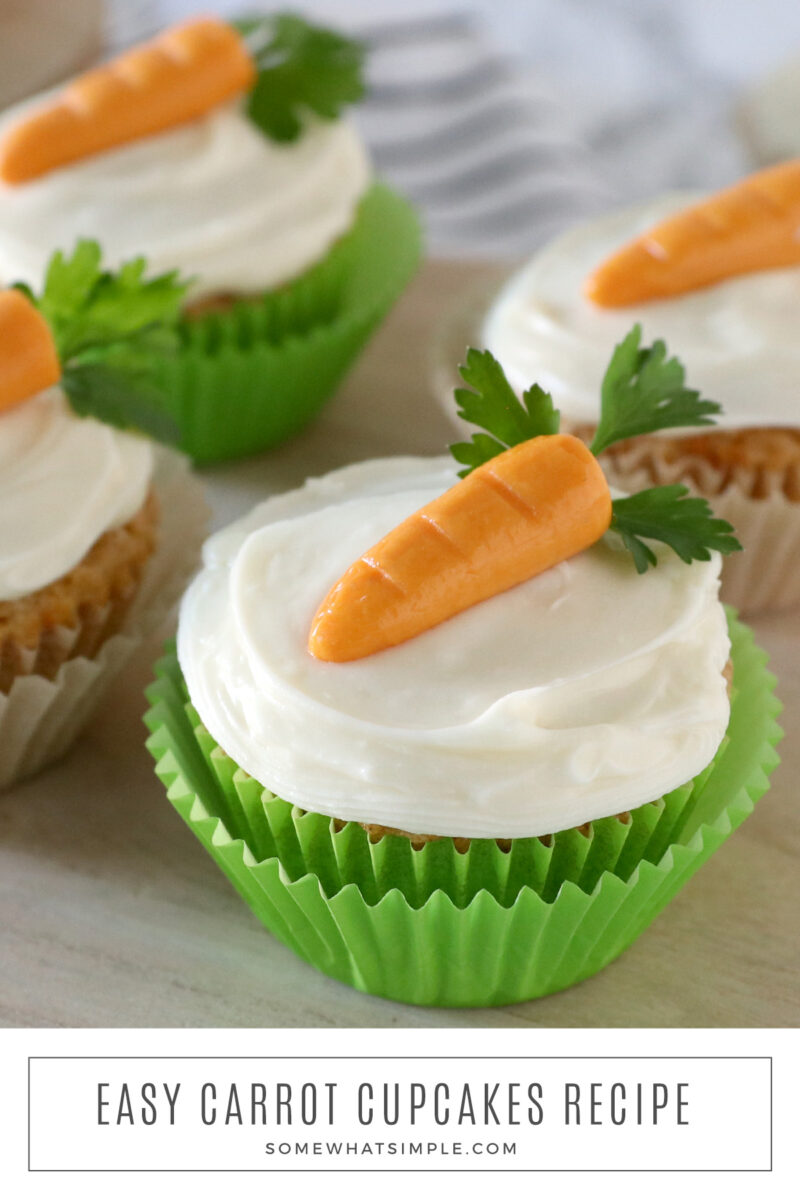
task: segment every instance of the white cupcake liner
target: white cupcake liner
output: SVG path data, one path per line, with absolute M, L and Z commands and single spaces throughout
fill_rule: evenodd
M 103 643 L 95 656 L 68 657 L 82 631 L 61 628 L 53 635 L 64 659 L 53 680 L 34 673 L 18 675 L 7 694 L 0 694 L 0 789 L 5 789 L 49 765 L 67 750 L 96 709 L 106 688 L 147 636 L 157 630 L 182 592 L 197 566 L 206 530 L 208 512 L 200 483 L 191 475 L 187 461 L 176 452 L 158 448 L 153 484 L 161 507 L 157 547 L 145 568 L 137 593 L 119 631 Z M 22 669 L 35 672 L 35 649 Z
M 723 600 L 748 616 L 764 611 L 786 609 L 800 604 L 800 503 L 788 498 L 786 474 L 741 467 L 722 471 L 698 455 L 688 453 L 667 461 L 659 455 L 654 439 L 603 455 L 601 460 L 609 483 L 629 493 L 658 485 L 684 483 L 693 494 L 710 500 L 715 516 L 730 521 L 744 550 L 724 559 L 721 594 Z M 670 444 L 671 454 L 675 444 L 673 439 Z

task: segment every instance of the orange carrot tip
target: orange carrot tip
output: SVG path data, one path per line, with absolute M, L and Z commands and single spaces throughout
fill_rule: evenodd
M 252 87 L 256 77 L 256 66 L 242 38 L 226 21 L 207 16 L 175 26 L 146 43 L 75 79 L 50 102 L 11 127 L 0 142 L 0 178 L 10 184 L 24 183 L 70 163 L 199 118 L 217 106 Z
M 0 412 L 10 409 L 60 380 L 61 372 L 55 342 L 45 319 L 27 297 L 16 288 L 0 291 Z
M 668 217 L 611 255 L 585 281 L 584 294 L 600 307 L 620 307 L 681 295 L 742 274 L 781 268 L 800 264 L 800 160 L 792 160 L 751 175 L 731 187 Z
M 323 661 L 344 662 L 362 658 L 417 636 L 470 607 L 531 578 L 592 545 L 609 529 L 612 513 L 611 495 L 601 468 L 583 442 L 569 434 L 551 434 L 521 442 L 479 466 L 449 490 L 403 521 L 350 567 L 322 602 L 313 620 L 308 645 L 311 654 Z

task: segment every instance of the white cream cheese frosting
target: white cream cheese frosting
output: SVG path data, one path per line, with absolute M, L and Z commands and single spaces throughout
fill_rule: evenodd
M 59 387 L 51 388 L 0 415 L 0 600 L 13 600 L 28 595 L 60 578 L 77 565 L 101 535 L 128 522 L 142 506 L 149 489 L 154 466 L 152 445 L 142 436 L 118 430 L 93 419 L 75 416 Z
M 188 295 L 193 301 L 215 293 L 257 293 L 283 283 L 323 258 L 334 241 L 352 226 L 358 203 L 370 180 L 370 169 L 361 140 L 348 121 L 310 121 L 296 143 L 273 143 L 248 119 L 239 101 L 221 106 L 203 118 L 65 166 L 28 183 L 13 185 L 0 181 L 0 286 L 21 280 L 38 290 L 50 255 L 57 249 L 70 251 L 79 237 L 95 238 L 103 246 L 104 262 L 112 268 L 139 254 L 145 255 L 152 273 L 175 269 L 195 279 Z M 28 109 L 43 100 L 39 97 L 6 111 L 0 119 L 0 135 Z
M 637 577 L 629 554 L 608 540 L 517 587 L 472 608 L 412 640 L 359 661 L 341 664 L 320 663 L 306 650 L 310 623 L 320 601 L 353 560 L 404 518 L 457 481 L 452 460 L 397 458 L 350 466 L 258 506 L 252 513 L 208 540 L 203 569 L 183 598 L 177 650 L 192 701 L 209 732 L 235 761 L 269 790 L 313 812 L 415 832 L 470 837 L 533 837 L 642 805 L 690 779 L 711 761 L 726 730 L 730 709 L 722 671 L 730 651 L 724 612 L 718 600 L 720 557 L 686 566 L 668 549 L 659 552 L 659 568 Z
M 504 287 L 485 320 L 481 342 L 497 356 L 516 390 L 523 390 L 535 382 L 551 392 L 565 419 L 574 423 L 597 423 L 601 382 L 614 347 L 638 321 L 642 325 L 644 345 L 660 337 L 685 366 L 688 385 L 724 406 L 715 424 L 723 428 L 800 426 L 800 340 L 796 337 L 800 309 L 800 267 L 746 274 L 670 299 L 612 309 L 600 307 L 583 296 L 583 280 L 615 250 L 697 197 L 673 194 L 584 223 L 548 245 Z

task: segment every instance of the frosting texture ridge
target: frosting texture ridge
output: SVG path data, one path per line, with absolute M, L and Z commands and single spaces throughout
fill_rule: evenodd
M 145 501 L 153 471 L 153 449 L 147 439 L 74 414 L 58 386 L 41 393 L 0 416 L 0 600 L 13 600 L 32 593 L 60 578 L 76 566 L 102 534 L 129 521 Z
M 38 290 L 49 258 L 54 249 L 71 250 L 78 237 L 92 237 L 102 244 L 105 262 L 112 268 L 138 254 L 145 254 L 152 273 L 176 269 L 193 278 L 189 300 L 222 293 L 255 293 L 295 277 L 324 256 L 335 239 L 351 228 L 357 205 L 370 180 L 370 168 L 360 139 L 348 121 L 310 121 L 298 141 L 288 144 L 273 143 L 250 122 L 238 101 L 220 106 L 205 117 L 58 169 L 23 185 L 0 184 L 0 284 L 22 281 Z M 10 109 L 0 119 L 1 132 L 41 98 Z
M 308 628 L 318 603 L 349 563 L 387 531 L 456 481 L 455 466 L 449 459 L 397 459 L 373 461 L 341 470 L 264 504 L 207 542 L 204 568 L 183 599 L 178 640 L 179 657 L 193 703 L 207 728 L 226 752 L 267 788 L 299 806 L 333 816 L 423 833 L 473 837 L 517 837 L 548 833 L 638 806 L 689 780 L 710 762 L 728 726 L 729 707 L 723 671 L 729 650 L 724 610 L 717 599 L 720 559 L 685 566 L 670 550 L 659 551 L 659 568 L 638 577 L 628 554 L 606 541 L 390 650 L 350 663 L 323 663 L 307 653 Z
M 604 216 L 575 228 L 548 245 L 509 281 L 492 306 L 482 329 L 482 340 L 500 361 L 514 387 L 520 391 L 536 382 L 551 392 L 566 421 L 595 424 L 598 418 L 600 386 L 613 349 L 637 322 L 642 324 L 644 345 L 660 337 L 685 366 L 688 384 L 724 407 L 715 424 L 723 429 L 800 426 L 800 346 L 795 335 L 796 315 L 800 308 L 800 266 L 745 274 L 673 298 L 615 308 L 601 308 L 583 296 L 584 279 L 614 251 L 696 198 L 673 194 Z

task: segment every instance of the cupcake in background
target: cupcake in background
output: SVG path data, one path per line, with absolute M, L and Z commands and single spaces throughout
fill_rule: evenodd
M 511 1003 L 559 990 L 595 973 L 630 945 L 685 881 L 751 810 L 777 760 L 774 683 L 750 634 L 717 600 L 721 556 L 739 549 L 732 529 L 682 487 L 653 488 L 629 497 L 611 493 L 593 451 L 563 432 L 550 397 L 534 385 L 519 402 L 492 355 L 470 350 L 457 398 L 463 417 L 482 429 L 445 459 L 395 458 L 350 466 L 265 503 L 208 542 L 203 567 L 182 602 L 176 651 L 170 647 L 149 692 L 149 746 L 172 803 L 262 922 L 308 962 L 361 990 L 409 1003 L 463 1006 Z M 630 338 L 617 349 L 610 368 L 628 391 L 603 398 L 605 444 L 630 435 L 628 395 L 635 399 L 641 433 L 686 415 L 687 404 L 661 406 L 629 366 Z M 649 348 L 651 384 L 671 370 Z M 687 410 L 706 413 L 698 397 Z
M 734 523 L 747 549 L 724 566 L 723 597 L 747 613 L 800 604 L 800 355 L 795 328 L 800 306 L 800 162 L 790 162 L 750 177 L 724 192 L 692 204 L 683 196 L 669 196 L 609 215 L 572 230 L 544 249 L 503 288 L 483 322 L 483 338 L 504 366 L 516 390 L 535 377 L 551 391 L 568 427 L 591 439 L 598 423 L 598 395 L 609 347 L 637 321 L 647 336 L 661 335 L 686 368 L 693 385 L 723 405 L 714 430 L 701 429 L 704 418 L 683 428 L 612 447 L 604 457 L 610 479 L 625 490 L 680 481 L 714 501 L 715 511 Z M 682 370 L 675 363 L 669 386 L 676 395 L 685 390 Z
M 140 251 L 156 271 L 180 270 L 189 280 L 179 354 L 160 363 L 162 386 L 181 433 L 181 447 L 198 460 L 220 459 L 264 449 L 303 427 L 329 395 L 412 274 L 421 252 L 418 223 L 408 204 L 374 179 L 361 138 L 343 114 L 363 94 L 361 45 L 285 13 L 233 24 L 209 16 L 184 23 L 71 82 L 64 90 L 25 101 L 0 117 L 0 283 L 21 280 L 38 289 L 51 252 L 82 237 L 98 238 L 111 267 Z
M 194 570 L 205 527 L 205 508 L 199 486 L 191 480 L 184 459 L 134 429 L 168 436 L 170 428 L 158 406 L 146 363 L 155 346 L 166 353 L 184 289 L 171 274 L 145 279 L 143 259 L 126 263 L 117 274 L 102 271 L 97 243 L 82 242 L 70 258 L 57 254 L 50 263 L 40 297 L 16 287 L 0 292 L 0 787 L 6 787 L 43 767 L 65 751 L 92 712 L 106 685 L 148 633 L 157 628 Z

